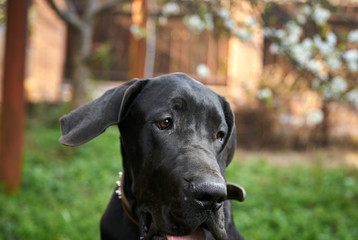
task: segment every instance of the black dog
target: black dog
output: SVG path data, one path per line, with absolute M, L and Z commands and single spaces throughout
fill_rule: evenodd
M 230 199 L 243 201 L 245 192 L 241 187 L 233 184 L 227 184 L 225 178 L 225 169 L 232 159 L 235 149 L 235 129 L 233 112 L 225 99 L 200 83 L 180 72 L 144 80 L 133 80 L 116 88 L 107 91 L 104 95 L 61 118 L 62 134 L 60 141 L 64 145 L 76 146 L 84 143 L 99 135 L 110 125 L 118 124 L 119 130 L 124 174 L 121 180 L 121 187 L 114 193 L 101 221 L 101 235 L 102 239 L 210 239 L 242 239 L 233 222 Z

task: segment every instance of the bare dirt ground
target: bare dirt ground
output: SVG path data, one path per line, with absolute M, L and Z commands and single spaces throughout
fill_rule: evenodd
M 281 166 L 288 166 L 294 164 L 320 164 L 327 167 L 351 167 L 358 168 L 358 150 L 351 150 L 332 148 L 326 149 L 315 149 L 303 151 L 283 150 L 250 150 L 238 149 L 236 153 L 236 157 L 243 161 L 248 161 L 252 159 L 262 158 L 273 164 Z

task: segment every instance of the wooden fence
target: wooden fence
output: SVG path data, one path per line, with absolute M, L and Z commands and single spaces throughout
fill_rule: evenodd
M 213 32 L 206 31 L 200 34 L 188 30 L 182 21 L 182 18 L 170 18 L 165 26 L 157 26 L 156 31 L 156 42 L 154 72 L 155 76 L 162 74 L 173 72 L 184 72 L 196 78 L 206 84 L 217 85 L 226 85 L 227 81 L 227 68 L 228 46 L 229 38 L 226 36 L 219 36 Z M 94 48 L 95 48 L 107 43 L 110 47 L 108 54 L 110 61 L 110 66 L 108 67 L 98 64 L 93 66 L 93 74 L 95 79 L 108 80 L 128 80 L 129 62 L 129 54 L 130 26 L 131 24 L 130 17 L 122 14 L 108 14 L 102 16 L 96 27 L 94 38 Z M 201 64 L 205 64 L 210 71 L 209 75 L 204 77 L 197 74 L 197 67 Z

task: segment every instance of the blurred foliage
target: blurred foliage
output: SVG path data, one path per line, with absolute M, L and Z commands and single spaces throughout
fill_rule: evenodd
M 99 239 L 99 220 L 109 200 L 117 179 L 117 172 L 121 169 L 118 138 L 118 132 L 115 128 L 111 128 L 104 134 L 85 145 L 75 149 L 62 146 L 58 141 L 60 134 L 60 128 L 58 122 L 59 117 L 67 112 L 68 105 L 57 105 L 41 104 L 29 108 L 26 138 L 26 145 L 23 170 L 23 182 L 21 191 L 11 196 L 5 196 L 2 188 L 0 192 L 0 239 Z
M 285 167 L 271 166 L 264 157 L 260 159 L 254 159 L 248 162 L 233 162 L 227 171 L 228 180 L 241 184 L 247 190 L 247 197 L 244 203 L 234 203 L 233 207 L 236 226 L 240 229 L 243 235 L 248 239 L 355 239 L 358 233 L 358 217 L 356 213 L 356 203 L 358 199 L 358 190 L 357 186 L 358 176 L 357 169 L 329 168 L 323 166 L 319 159 L 314 163 L 307 165 L 302 164 Z
M 103 134 L 84 145 L 76 148 L 65 147 L 59 144 L 60 129 L 57 122 L 60 116 L 67 112 L 68 105 L 31 105 L 28 116 L 25 158 L 23 170 L 23 183 L 21 191 L 11 196 L 4 195 L 3 189 L 0 189 L 0 239 L 99 239 L 99 222 L 113 191 L 118 172 L 121 167 L 117 127 L 111 127 Z M 323 167 L 318 158 L 317 163 L 287 167 L 272 166 L 264 157 L 245 162 L 234 160 L 227 171 L 228 180 L 242 185 L 247 190 L 247 200 L 242 203 L 234 203 L 234 213 L 236 225 L 247 239 L 297 239 L 330 239 L 355 239 L 358 233 L 358 216 L 356 212 L 356 203 L 358 199 L 358 170 L 352 169 Z
M 59 128 L 59 120 L 62 115 L 71 111 L 69 103 L 47 103 L 43 102 L 45 103 L 38 103 L 34 104 L 32 103 L 28 103 L 27 108 L 27 127 L 31 129 L 31 128 L 36 126 L 40 126 L 48 128 Z
M 0 0 L 0 24 L 2 24 L 6 22 L 6 18 L 7 14 L 6 16 L 7 4 L 7 0 Z
M 110 77 L 110 69 L 112 61 L 111 52 L 112 51 L 111 46 L 109 43 L 104 43 L 96 46 L 91 55 L 89 62 L 90 69 L 92 69 L 92 77 L 96 78 L 95 73 L 93 73 L 100 69 L 103 73 L 102 75 L 105 79 L 109 79 Z

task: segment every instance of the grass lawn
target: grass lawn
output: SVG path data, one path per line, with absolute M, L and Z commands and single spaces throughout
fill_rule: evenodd
M 117 129 L 113 127 L 92 141 L 82 146 L 75 148 L 61 146 L 58 142 L 60 132 L 57 120 L 66 110 L 52 106 L 37 106 L 28 117 L 23 173 L 23 185 L 19 192 L 10 196 L 5 196 L 2 187 L 0 191 L 0 239 L 8 240 L 19 239 L 99 239 L 99 220 L 109 200 L 117 179 L 117 173 L 121 167 Z M 236 157 L 227 170 L 228 179 L 245 187 L 248 199 L 242 203 L 233 203 L 236 225 L 247 239 L 311 239 L 358 239 L 358 170 L 345 167 L 324 167 L 318 162 L 306 162 L 283 166 L 274 165 L 264 156 L 242 161 Z

